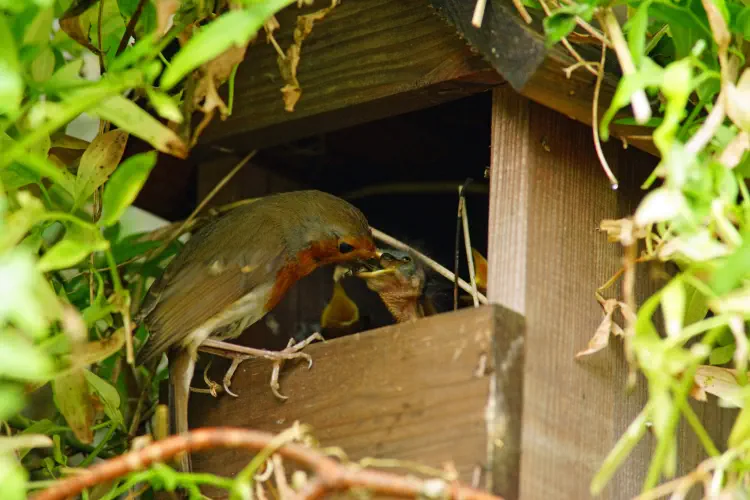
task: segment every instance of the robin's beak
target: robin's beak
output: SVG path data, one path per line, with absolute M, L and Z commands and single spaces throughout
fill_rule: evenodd
M 353 275 L 353 271 L 350 267 L 339 265 L 334 268 L 333 279 L 334 283 L 338 282 L 342 279 Z

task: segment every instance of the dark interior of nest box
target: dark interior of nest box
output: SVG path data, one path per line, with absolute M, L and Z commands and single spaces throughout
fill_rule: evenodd
M 486 92 L 429 108 L 299 140 L 262 150 L 213 199 L 210 206 L 219 206 L 246 198 L 299 189 L 319 189 L 345 198 L 363 211 L 371 225 L 413 246 L 452 270 L 454 260 L 458 197 L 457 188 L 469 178 L 474 179 L 465 192 L 472 246 L 486 256 L 489 192 L 485 171 L 489 167 L 491 93 Z M 332 268 L 323 268 L 297 283 L 278 306 L 262 321 L 250 327 L 236 342 L 253 347 L 282 348 L 291 336 L 301 340 L 319 329 L 321 314 L 333 291 Z M 217 152 L 192 175 L 183 173 L 176 185 L 165 168 L 160 175 L 158 166 L 137 204 L 142 208 L 172 219 L 184 217 L 193 209 L 196 201 L 203 199 L 237 162 L 243 151 L 235 155 Z M 360 310 L 360 322 L 345 330 L 321 332 L 327 339 L 395 323 L 378 297 L 355 277 L 343 280 L 344 289 Z M 434 274 L 430 287 L 439 309 L 449 311 L 453 306 L 452 283 Z M 469 281 L 463 242 L 461 238 L 460 275 Z M 161 194 L 165 188 L 172 193 L 168 197 L 172 204 L 166 206 Z M 217 358 L 214 369 L 219 373 L 226 366 Z M 464 294 L 461 306 L 471 305 L 470 299 Z M 179 203 L 193 195 L 193 203 Z M 185 179 L 193 179 L 197 189 L 193 187 Z

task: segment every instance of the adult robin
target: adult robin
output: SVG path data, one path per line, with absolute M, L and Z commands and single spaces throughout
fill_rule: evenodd
M 340 198 L 318 191 L 296 191 L 268 196 L 250 204 L 239 207 L 205 226 L 192 237 L 150 289 L 135 320 L 145 325 L 150 336 L 138 353 L 137 364 L 149 364 L 157 361 L 164 352 L 170 351 L 170 390 L 173 400 L 174 433 L 188 431 L 187 416 L 189 390 L 199 346 L 205 345 L 228 352 L 250 353 L 254 350 L 219 341 L 236 337 L 276 306 L 295 282 L 321 266 L 329 264 L 351 265 L 379 257 L 367 220 L 359 210 Z M 285 352 L 254 351 L 259 355 L 276 360 L 300 356 L 290 349 Z M 189 457 L 184 456 L 179 465 L 182 470 L 190 470 Z

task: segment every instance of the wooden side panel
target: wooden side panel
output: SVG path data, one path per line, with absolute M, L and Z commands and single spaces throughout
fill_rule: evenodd
M 413 323 L 396 325 L 309 346 L 308 351 L 315 364 L 309 372 L 303 363 L 289 363 L 282 372 L 281 389 L 289 398 L 285 403 L 275 399 L 268 386 L 272 364 L 263 360 L 249 360 L 239 367 L 232 385 L 240 398 L 221 396 L 218 400 L 198 393 L 191 397 L 191 426 L 234 425 L 276 432 L 288 427 L 296 420 L 311 425 L 322 446 L 341 446 L 352 459 L 372 457 L 408 460 L 439 468 L 449 461 L 454 464 L 462 480 L 468 482 L 490 476 L 482 473 L 492 465 L 497 489 L 503 494 L 518 478 L 518 428 L 521 409 L 505 400 L 520 401 L 510 394 L 521 392 L 521 380 L 517 375 L 522 363 L 521 351 L 497 360 L 505 362 L 495 382 L 493 348 L 522 344 L 523 326 L 520 316 L 496 306 L 486 306 L 426 318 Z M 194 456 L 194 470 L 231 475 L 239 471 L 249 460 L 245 452 L 218 450 Z M 503 430 L 496 426 L 497 441 L 487 441 L 487 401 L 495 401 L 499 416 L 491 422 L 509 422 Z M 501 440 L 508 444 L 491 464 L 487 456 Z M 508 396 L 489 398 L 491 387 L 507 392 Z

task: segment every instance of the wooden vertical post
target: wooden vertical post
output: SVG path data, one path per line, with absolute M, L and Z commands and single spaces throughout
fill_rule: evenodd
M 641 386 L 629 396 L 624 393 L 626 371 L 617 346 L 582 361 L 575 361 L 575 353 L 584 348 L 603 316 L 593 292 L 621 266 L 620 250 L 596 230 L 600 219 L 622 216 L 630 207 L 627 185 L 619 193 L 611 190 L 595 156 L 590 129 L 518 95 L 510 87 L 494 90 L 491 177 L 491 205 L 489 251 L 489 300 L 506 305 L 526 316 L 526 328 L 520 497 L 526 499 L 559 498 L 589 498 L 589 482 L 625 426 L 615 411 L 634 416 L 643 405 L 646 394 Z M 618 491 L 608 488 L 604 498 L 628 498 L 638 491 L 644 463 L 631 461 L 625 467 L 631 480 Z M 614 145 L 604 148 L 615 170 L 618 165 L 618 152 Z M 625 409 L 618 403 L 627 400 Z
M 526 323 L 520 486 L 520 499 L 590 498 L 589 484 L 608 453 L 646 403 L 647 389 L 642 377 L 632 392 L 626 392 L 627 369 L 619 341 L 614 341 L 607 350 L 577 361 L 574 354 L 583 349 L 603 317 L 593 292 L 622 266 L 622 250 L 597 230 L 601 219 L 631 216 L 642 193 L 638 187 L 656 164 L 656 159 L 640 151 L 620 149 L 620 142 L 606 144 L 603 151 L 620 182 L 620 190 L 612 191 L 596 157 L 590 128 L 519 96 L 510 88 L 495 89 L 493 101 L 488 296 L 491 302 L 503 304 L 524 315 Z M 640 493 L 652 451 L 653 439 L 646 435 L 599 498 L 628 499 Z M 732 415 L 711 405 L 693 405 L 718 446 L 725 442 L 731 425 Z M 677 443 L 681 474 L 693 469 L 706 456 L 691 430 L 682 425 Z M 636 289 L 639 303 L 657 287 L 642 265 L 638 270 Z M 619 288 L 611 289 L 610 296 L 619 295 Z

